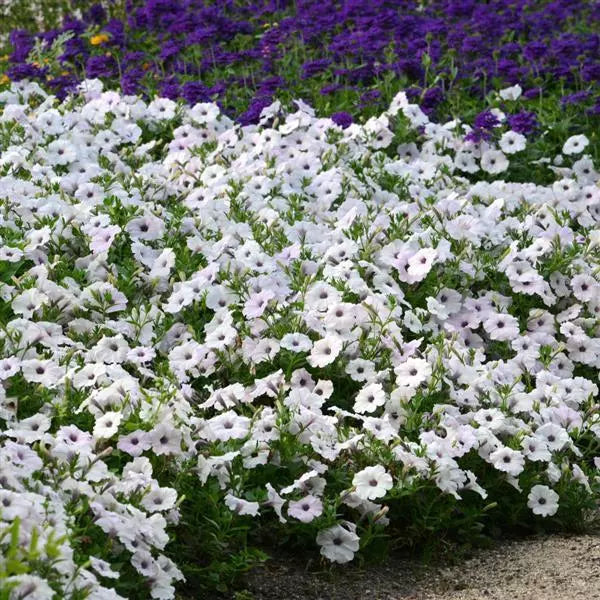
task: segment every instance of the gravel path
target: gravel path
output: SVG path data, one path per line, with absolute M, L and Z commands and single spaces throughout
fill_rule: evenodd
M 250 600 L 489 600 L 600 600 L 600 534 L 577 536 L 542 536 L 519 541 L 505 542 L 491 549 L 479 551 L 456 566 L 425 567 L 410 561 L 393 560 L 383 565 L 360 570 L 354 567 L 350 570 L 341 570 L 334 575 L 315 572 L 319 565 L 306 568 L 296 560 L 276 560 L 252 575 L 247 584 L 247 593 L 242 598 Z

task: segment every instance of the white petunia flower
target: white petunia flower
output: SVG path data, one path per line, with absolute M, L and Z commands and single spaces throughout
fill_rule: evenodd
M 230 492 L 224 498 L 225 505 L 233 512 L 239 515 L 243 515 L 258 516 L 260 508 L 258 502 L 253 502 L 233 496 Z
M 175 102 L 167 98 L 157 98 L 150 103 L 147 108 L 147 112 L 149 117 L 159 120 L 169 120 L 174 117 L 177 106 Z
M 504 88 L 498 92 L 500 97 L 504 100 L 515 101 L 521 96 L 522 90 L 521 86 L 518 84 L 510 87 Z
M 287 333 L 280 339 L 280 346 L 285 349 L 295 353 L 304 352 L 308 352 L 312 347 L 313 343 L 308 336 L 300 333 Z
M 106 561 L 93 556 L 89 558 L 91 568 L 97 572 L 100 576 L 108 578 L 115 579 L 119 578 L 119 573 L 113 570 L 111 564 Z
M 322 514 L 323 510 L 323 503 L 318 497 L 311 495 L 307 495 L 303 499 L 296 501 L 290 501 L 288 508 L 288 515 L 305 523 L 309 523 Z
M 553 516 L 558 511 L 559 503 L 559 495 L 546 485 L 535 485 L 532 488 L 528 496 L 528 502 L 527 504 L 534 514 L 544 517 Z
M 579 134 L 569 137 L 565 142 L 562 148 L 563 154 L 572 155 L 581 153 L 589 144 L 589 139 L 584 135 Z
M 483 327 L 489 335 L 491 339 L 500 341 L 513 340 L 519 335 L 519 324 L 517 319 L 511 315 L 502 313 L 498 313 L 484 320 Z
M 359 538 L 354 531 L 339 525 L 334 526 L 319 532 L 316 539 L 317 543 L 321 548 L 320 553 L 332 562 L 336 562 L 340 564 L 350 562 L 359 548 Z
M 28 598 L 30 600 L 52 600 L 55 596 L 55 592 L 45 580 L 36 575 L 24 574 L 13 575 L 5 579 L 5 584 L 10 592 L 7 597 L 13 600 Z
M 428 380 L 432 372 L 432 368 L 426 359 L 411 357 L 394 368 L 394 372 L 396 376 L 396 385 L 403 387 L 415 388 Z
M 486 172 L 493 175 L 502 173 L 508 169 L 509 162 L 503 152 L 498 150 L 487 150 L 482 154 L 480 164 L 482 169 Z
M 322 339 L 315 342 L 307 359 L 309 363 L 312 367 L 322 368 L 332 363 L 337 358 L 343 347 L 343 342 L 341 337 L 329 335 Z
M 386 395 L 382 385 L 378 383 L 371 383 L 362 388 L 357 394 L 354 405 L 354 410 L 359 413 L 372 413 L 379 407 L 384 405 L 386 401 Z
M 524 456 L 519 452 L 507 447 L 500 447 L 489 455 L 489 459 L 495 468 L 499 470 L 507 473 L 515 477 L 519 475 L 524 469 Z
M 409 278 L 407 282 L 412 283 L 422 281 L 430 271 L 438 255 L 437 250 L 433 248 L 423 248 L 410 257 L 407 262 L 406 272 Z
M 364 500 L 370 500 L 385 496 L 387 492 L 393 487 L 393 481 L 391 476 L 382 465 L 375 465 L 377 466 L 367 467 L 354 475 L 352 484 L 356 489 L 356 494 Z
M 47 295 L 35 288 L 29 288 L 14 298 L 11 305 L 14 312 L 21 315 L 25 318 L 29 319 L 33 316 L 34 312 L 38 311 L 41 307 L 49 303 L 49 299 Z
M 162 487 L 155 487 L 145 494 L 140 503 L 150 512 L 153 512 L 169 510 L 174 507 L 175 503 L 177 500 L 177 491 L 171 488 Z
M 117 431 L 123 417 L 122 413 L 113 411 L 110 411 L 105 413 L 98 418 L 96 420 L 93 430 L 94 437 L 101 439 L 106 439 L 112 437 Z
M 499 145 L 502 151 L 506 154 L 512 154 L 524 150 L 526 146 L 526 137 L 519 133 L 512 131 L 506 131 L 501 137 L 499 141 Z

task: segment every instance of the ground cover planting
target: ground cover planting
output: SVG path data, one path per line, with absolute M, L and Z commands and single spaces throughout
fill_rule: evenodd
M 588 3 L 347 2 L 343 3 L 170 3 L 151 1 L 126 4 L 59 6 L 35 23 L 38 31 L 11 30 L 0 100 L 0 599 L 215 598 L 279 548 L 310 554 L 329 568 L 382 558 L 390 551 L 416 552 L 457 541 L 474 545 L 492 533 L 583 529 L 597 510 L 600 487 L 600 415 L 598 401 L 600 354 L 600 179 L 598 172 L 596 4 Z M 403 62 L 410 55 L 421 66 L 413 72 Z M 127 73 L 140 66 L 139 77 L 127 83 Z M 520 58 L 508 65 L 510 45 Z

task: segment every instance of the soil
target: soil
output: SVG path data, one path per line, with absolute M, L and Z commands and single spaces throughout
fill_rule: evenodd
M 586 535 L 570 536 L 540 536 L 514 541 L 505 541 L 489 549 L 477 551 L 453 565 L 444 564 L 425 566 L 420 562 L 401 559 L 392 559 L 383 564 L 360 569 L 355 566 L 330 572 L 319 572 L 320 564 L 309 564 L 295 557 L 280 557 L 268 562 L 264 568 L 255 570 L 248 578 L 245 590 L 232 597 L 236 600 L 511 600 L 600 600 L 600 532 Z

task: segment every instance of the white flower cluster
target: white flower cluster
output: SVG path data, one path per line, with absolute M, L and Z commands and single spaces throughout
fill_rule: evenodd
M 0 95 L 0 395 L 0 572 L 7 558 L 41 563 L 45 570 L 10 576 L 14 597 L 59 597 L 118 598 L 111 586 L 125 555 L 155 598 L 171 598 L 182 572 L 163 553 L 181 511 L 176 473 L 193 465 L 198 488 L 218 481 L 223 504 L 236 514 L 264 518 L 274 514 L 282 527 L 317 523 L 320 552 L 332 561 L 349 562 L 359 547 L 360 522 L 388 523 L 386 500 L 425 483 L 460 502 L 513 485 L 536 515 L 551 516 L 559 509 L 559 492 L 592 493 L 598 459 L 588 454 L 600 436 L 596 383 L 600 366 L 599 177 L 587 156 L 559 169 L 558 180 L 546 186 L 498 180 L 474 183 L 465 177 L 476 164 L 493 174 L 509 163 L 505 153 L 523 149 L 524 139 L 505 134 L 498 148 L 465 142 L 460 124 L 435 125 L 400 93 L 386 114 L 343 130 L 299 102 L 297 112 L 284 116 L 277 105 L 264 110 L 260 126 L 237 127 L 209 103 L 184 108 L 164 98 L 149 102 L 103 90 L 98 81 L 86 81 L 79 96 L 60 104 L 34 84 L 20 83 Z M 100 530 L 110 542 L 81 562 L 81 519 L 89 536 Z M 253 473 L 274 474 L 257 493 Z M 586 140 L 578 137 L 565 150 L 584 149 Z M 395 139 L 401 123 L 413 141 Z

